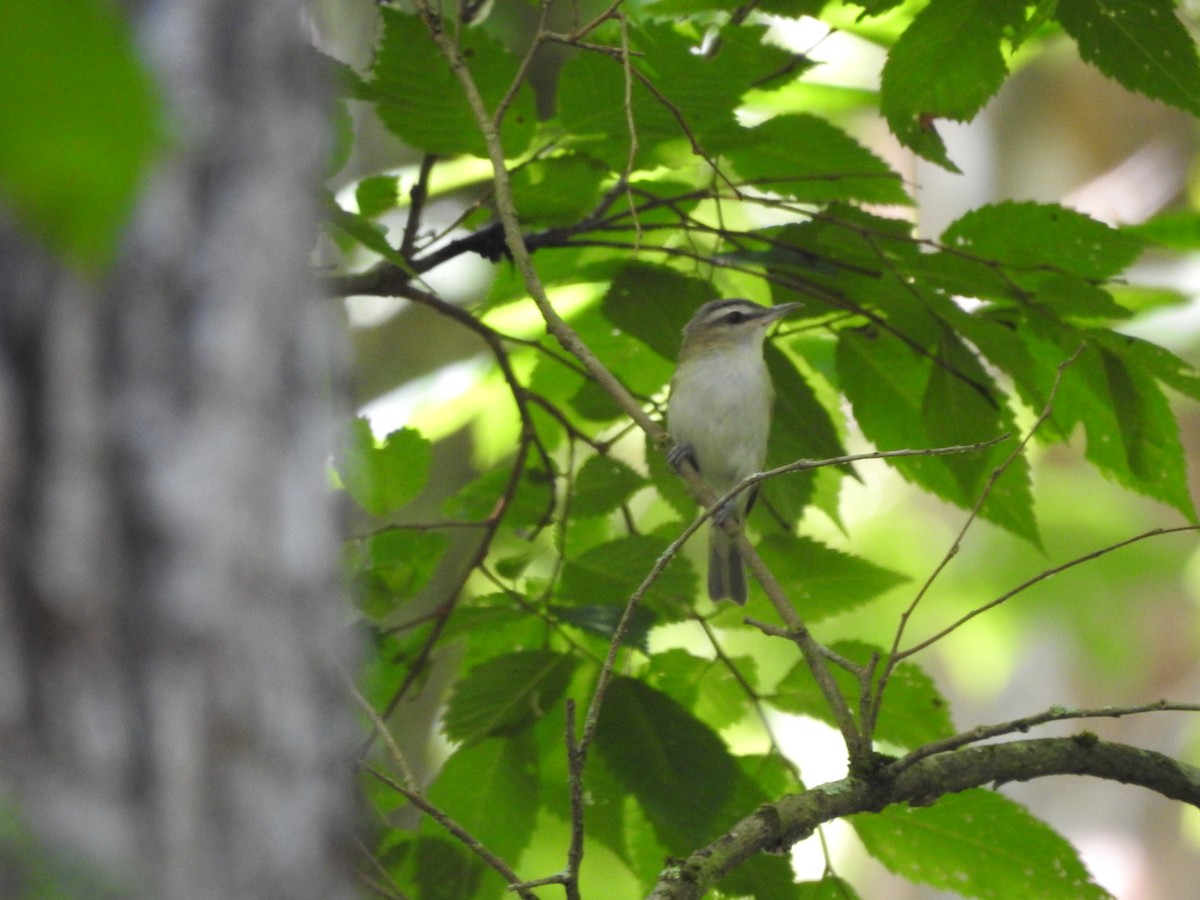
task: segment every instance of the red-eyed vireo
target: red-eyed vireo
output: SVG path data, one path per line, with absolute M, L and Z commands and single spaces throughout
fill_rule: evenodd
M 686 458 L 719 496 L 747 477 L 762 470 L 765 461 L 774 391 L 761 349 L 768 326 L 801 305 L 795 302 L 767 308 L 745 299 L 723 299 L 703 304 L 685 327 L 676 371 L 672 379 L 667 412 L 667 428 L 675 444 L 668 457 L 678 467 Z M 747 589 L 740 553 L 721 525 L 731 514 L 743 521 L 752 503 L 754 491 L 749 489 L 715 515 L 710 526 L 708 592 L 712 600 L 731 599 L 740 605 L 746 603 Z

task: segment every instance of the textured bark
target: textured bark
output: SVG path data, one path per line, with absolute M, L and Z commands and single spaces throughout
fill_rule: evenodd
M 344 394 L 332 324 L 306 268 L 317 212 L 315 193 L 326 155 L 325 89 L 305 40 L 299 3 L 280 0 L 154 0 L 131 4 L 139 41 L 165 93 L 173 133 L 171 146 L 146 186 L 116 269 L 98 284 L 80 282 L 0 223 L 0 772 L 4 794 L 56 858 L 82 862 L 88 884 L 101 875 L 123 896 L 337 898 L 351 895 L 346 849 L 351 820 L 350 757 L 354 733 L 339 675 L 352 650 L 342 623 L 337 560 L 339 517 L 323 477 L 337 401 Z M 15 896 L 29 859 L 9 852 L 0 869 L 0 896 Z
M 1074 737 L 1018 740 L 965 748 L 926 757 L 897 773 L 883 766 L 872 780 L 849 778 L 824 784 L 760 807 L 712 843 L 664 869 L 649 900 L 698 900 L 706 895 L 718 880 L 760 852 L 782 852 L 810 835 L 820 824 L 858 813 L 877 812 L 892 804 L 930 805 L 945 795 L 977 787 L 1038 779 L 1055 775 L 1084 775 L 1142 787 L 1168 798 L 1200 807 L 1200 770 L 1156 752 L 1100 740 L 1085 732 Z

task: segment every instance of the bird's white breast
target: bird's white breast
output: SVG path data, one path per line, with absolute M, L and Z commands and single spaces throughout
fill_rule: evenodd
M 702 476 L 714 489 L 721 493 L 748 476 L 762 470 L 765 459 L 773 391 L 762 355 L 761 342 L 749 341 L 735 347 L 725 347 L 717 354 L 703 354 L 684 360 L 680 365 L 673 380 L 668 412 L 668 429 L 675 441 L 692 446 Z

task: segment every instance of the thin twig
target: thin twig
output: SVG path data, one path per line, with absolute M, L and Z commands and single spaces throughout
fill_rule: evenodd
M 1045 421 L 1050 417 L 1066 370 L 1083 352 L 1085 345 L 1081 344 L 1072 354 L 1058 365 L 1053 383 L 1041 413 L 1015 448 L 1003 462 L 993 469 L 984 487 L 948 549 L 936 565 L 906 609 L 901 614 L 883 672 L 873 691 L 868 716 L 864 721 L 868 734 L 872 733 L 890 677 L 899 661 L 897 654 L 905 629 L 916 609 L 935 581 L 959 552 L 968 531 L 976 521 L 999 479 L 1025 451 L 1029 443 Z
M 960 550 L 966 534 L 981 514 L 982 508 L 1002 474 L 1009 469 L 1023 453 L 1034 436 L 1052 413 L 1054 404 L 1065 371 L 1078 357 L 1086 345 L 1081 344 L 1070 356 L 1059 364 L 1048 398 L 1039 416 L 1009 456 L 992 471 L 988 480 L 947 551 L 926 580 L 910 604 L 902 613 L 891 648 L 892 655 L 897 651 L 907 623 L 917 607 L 941 573 Z
M 503 859 L 490 850 L 454 819 L 434 804 L 422 793 L 408 788 L 377 768 L 362 762 L 361 768 L 385 785 L 401 795 L 413 805 L 431 817 L 444 830 L 455 837 L 487 865 L 502 876 L 508 885 L 517 887 L 516 893 L 524 900 L 540 900 L 533 892 L 521 887 L 525 883 Z
M 1119 718 L 1125 716 L 1165 711 L 1200 712 L 1200 705 L 1179 703 L 1162 700 L 1148 704 L 1077 709 L 1054 706 L 1043 712 L 997 724 L 979 726 L 969 731 L 926 744 L 888 766 L 889 773 L 897 773 L 906 769 L 922 759 L 991 738 L 1009 734 L 1026 733 L 1033 727 L 1052 722 L 1090 718 Z
M 579 900 L 579 873 L 584 851 L 584 805 L 583 776 L 585 757 L 576 738 L 576 721 L 574 700 L 568 699 L 566 705 L 565 743 L 568 767 L 571 819 L 571 838 L 568 850 L 565 888 L 568 900 Z
M 492 115 L 492 125 L 499 132 L 506 112 L 526 79 L 530 68 L 537 53 L 546 39 L 546 27 L 553 0 L 541 0 L 539 20 L 528 49 L 521 61 L 513 79 Z
M 1062 572 L 1127 546 L 1144 540 L 1162 535 L 1200 530 L 1200 525 L 1187 525 L 1165 528 L 1156 528 L 1085 554 L 1060 565 L 1047 569 L 994 599 L 964 615 L 950 625 L 924 640 L 894 655 L 893 659 L 897 662 L 916 654 L 942 639 L 977 616 L 1000 605 L 1025 590 Z
M 359 877 L 368 887 L 386 900 L 409 900 L 408 896 L 395 882 L 391 875 L 375 855 L 356 834 L 354 838 L 356 848 L 366 859 L 381 880 L 372 879 L 360 872 Z
M 548 472 L 552 472 L 548 453 L 541 444 L 527 406 L 522 387 L 514 372 L 499 336 L 465 311 L 411 285 L 402 285 L 397 291 L 398 295 L 433 307 L 472 330 L 481 337 L 491 350 L 513 397 L 521 423 L 521 433 L 509 478 L 486 521 L 486 526 L 477 547 L 460 572 L 457 584 L 452 585 L 434 611 L 433 627 L 418 651 L 402 682 L 391 698 L 383 714 L 386 721 L 423 672 L 457 603 L 462 590 L 471 574 L 485 558 L 505 513 L 519 489 L 531 445 L 539 450 Z M 370 738 L 362 753 L 370 747 Z
M 420 785 L 406 758 L 396 742 L 385 722 L 374 708 L 359 691 L 353 680 L 347 673 L 342 672 L 343 679 L 353 700 L 365 713 L 383 742 L 385 747 L 402 776 L 405 788 L 411 791 L 420 791 Z
M 427 153 L 422 157 L 416 181 L 410 191 L 411 201 L 399 249 L 400 255 L 408 260 L 413 254 L 425 204 L 428 197 L 429 180 L 437 157 L 433 154 Z
M 635 245 L 640 245 L 641 237 L 641 225 L 632 193 L 630 189 L 630 178 L 635 167 L 638 148 L 638 136 L 633 107 L 633 68 L 629 52 L 628 25 L 626 17 L 620 14 L 619 18 L 621 38 L 621 59 L 623 71 L 624 85 L 623 106 L 629 138 L 626 166 L 613 188 L 614 192 L 623 190 L 627 198 L 629 213 L 635 232 Z

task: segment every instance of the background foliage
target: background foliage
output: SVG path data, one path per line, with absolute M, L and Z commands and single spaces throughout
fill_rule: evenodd
M 379 831 L 364 873 L 382 896 L 501 897 L 507 885 L 564 873 L 524 896 L 645 896 L 670 858 L 695 852 L 765 803 L 804 790 L 803 773 L 784 749 L 789 713 L 839 726 L 857 776 L 882 754 L 905 755 L 974 723 L 944 697 L 937 674 L 1014 665 L 1012 595 L 1048 624 L 1076 621 L 1084 653 L 1110 660 L 1107 702 L 1149 703 L 1120 661 L 1137 653 L 1137 640 L 1098 586 L 1125 565 L 1103 555 L 1071 592 L 1044 590 L 1052 568 L 1161 526 L 1196 522 L 1176 411 L 1200 397 L 1200 382 L 1189 363 L 1130 328 L 1135 316 L 1185 299 L 1124 281 L 1129 268 L 1148 254 L 1195 249 L 1198 219 L 1185 204 L 1138 226 L 1116 227 L 1057 203 L 1009 200 L 976 206 L 932 235 L 914 226 L 911 156 L 957 171 L 947 124 L 975 118 L 1015 70 L 1068 45 L 1112 81 L 1194 116 L 1200 99 L 1200 64 L 1185 21 L 1168 0 L 866 2 L 665 0 L 606 4 L 528 4 L 534 27 L 513 30 L 497 15 L 468 22 L 473 4 L 380 8 L 378 45 L 367 66 L 337 66 L 349 109 L 367 109 L 421 160 L 401 173 L 365 171 L 329 200 L 329 230 L 342 255 L 334 293 L 402 297 L 437 316 L 436 341 L 468 338 L 461 355 L 485 354 L 453 395 L 435 385 L 408 425 L 381 436 L 357 421 L 336 471 L 363 515 L 346 551 L 373 651 L 360 690 L 376 730 L 361 784 Z M 722 295 L 804 303 L 766 350 L 778 394 L 768 466 L 831 459 L 766 480 L 751 537 L 798 620 L 754 586 L 746 611 L 703 601 L 692 549 L 675 543 L 697 514 L 696 502 L 666 465 L 657 439 L 630 425 L 630 404 L 659 420 L 682 326 L 700 303 Z M 969 896 L 1103 896 L 1071 846 L 1005 794 L 975 790 L 849 819 L 867 853 L 902 877 Z M 786 42 L 787 22 L 805 15 L 881 49 L 885 60 L 871 89 L 824 79 L 808 54 Z M 797 884 L 784 857 L 756 854 L 719 882 L 722 896 L 854 897 L 853 878 L 826 849 L 822 877 Z M 1104 483 L 1153 501 L 1070 531 L 1102 484 L 1073 468 L 1042 480 L 1034 463 L 1080 453 Z M 802 622 L 826 647 L 844 716 L 794 643 L 772 632 Z M 496 264 L 486 290 L 464 304 L 437 271 L 472 254 Z M 917 493 L 937 500 L 952 524 L 914 526 L 894 502 Z M 449 491 L 438 462 L 459 455 L 462 434 L 470 434 L 474 478 Z M 847 462 L 848 450 L 917 451 L 983 443 L 972 451 Z M 861 140 L 879 117 L 897 141 L 887 154 Z M 420 357 L 426 350 L 400 330 L 392 353 Z M 958 641 L 963 619 L 988 637 L 983 644 Z M 633 401 L 599 379 L 593 358 L 614 375 Z M 1061 698 L 1036 696 L 1018 714 L 1033 715 Z M 349 136 L 335 165 L 363 152 Z M 864 496 L 884 514 L 863 518 Z M 490 157 L 500 178 L 471 161 Z

